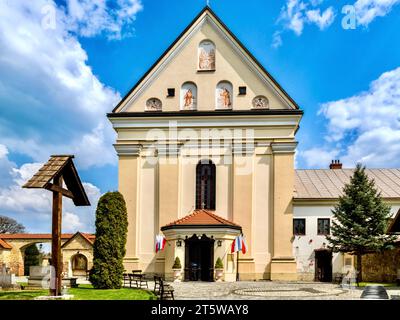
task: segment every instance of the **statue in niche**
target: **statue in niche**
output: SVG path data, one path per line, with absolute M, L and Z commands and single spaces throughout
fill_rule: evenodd
M 220 96 L 222 103 L 222 107 L 225 108 L 230 108 L 231 106 L 231 100 L 230 93 L 228 89 L 224 87 L 220 92 Z
M 192 107 L 193 103 L 193 94 L 191 89 L 188 89 L 185 94 L 184 97 L 184 109 L 188 109 Z

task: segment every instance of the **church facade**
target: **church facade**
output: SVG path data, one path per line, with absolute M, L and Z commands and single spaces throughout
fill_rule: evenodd
M 172 278 L 174 261 L 178 256 L 182 264 L 183 277 L 187 280 L 194 276 L 202 280 L 214 280 L 215 261 L 219 258 L 223 261 L 224 281 L 234 281 L 238 272 L 241 280 L 265 279 L 280 280 L 297 280 L 296 263 L 293 252 L 293 196 L 295 179 L 294 156 L 297 143 L 295 137 L 303 113 L 295 102 L 229 30 L 210 8 L 206 7 L 193 21 L 108 116 L 117 134 L 115 147 L 119 160 L 119 190 L 123 195 L 127 205 L 129 226 L 124 264 L 127 270 L 140 269 L 149 274 L 163 274 L 167 278 Z M 247 253 L 230 253 L 234 238 L 243 234 L 247 248 Z M 155 253 L 155 242 L 158 234 L 165 236 L 165 249 Z M 200 272 L 193 276 L 194 269 Z

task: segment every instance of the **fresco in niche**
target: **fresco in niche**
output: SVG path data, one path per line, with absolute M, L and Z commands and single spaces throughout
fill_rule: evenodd
M 199 59 L 198 68 L 200 70 L 215 70 L 215 54 L 216 56 L 215 46 L 211 41 L 205 40 L 200 43 L 198 50 L 198 61 Z
M 231 83 L 227 82 L 223 81 L 225 82 L 221 82 L 217 85 L 216 92 L 216 108 L 219 109 L 230 109 L 232 108 L 233 88 Z
M 151 98 L 147 100 L 146 105 L 145 111 L 161 111 L 162 109 L 162 103 L 159 99 L 155 98 Z
M 258 96 L 254 98 L 252 102 L 253 108 L 254 109 L 268 109 L 269 107 L 269 102 L 267 98 L 263 96 Z
M 187 82 L 182 85 L 181 89 L 180 100 L 181 100 L 180 107 L 181 110 L 196 110 L 197 108 L 197 88 L 195 84 L 190 82 Z

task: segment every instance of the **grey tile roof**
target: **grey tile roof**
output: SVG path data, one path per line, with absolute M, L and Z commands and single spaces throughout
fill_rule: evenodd
M 348 183 L 352 174 L 354 169 L 322 169 L 318 170 L 296 170 L 295 181 L 295 186 L 294 199 L 333 199 L 337 198 L 342 194 L 342 190 L 345 184 Z M 400 169 L 366 169 L 367 176 L 375 180 L 376 187 L 381 191 L 383 198 L 400 198 Z

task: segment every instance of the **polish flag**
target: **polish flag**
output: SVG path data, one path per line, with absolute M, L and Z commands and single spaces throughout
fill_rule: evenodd
M 159 251 L 165 250 L 164 249 L 166 243 L 166 239 L 161 235 L 156 235 L 156 248 L 155 246 L 156 253 Z
M 247 247 L 245 243 L 244 237 L 241 235 L 239 236 L 237 236 L 232 243 L 231 248 L 231 253 L 237 252 L 241 250 L 244 255 L 247 251 Z

